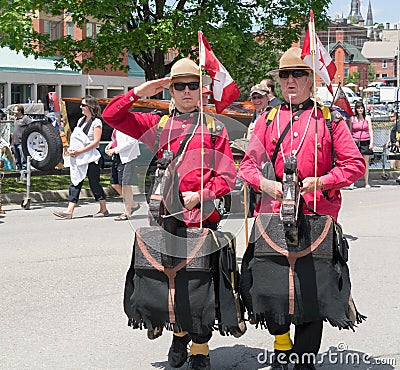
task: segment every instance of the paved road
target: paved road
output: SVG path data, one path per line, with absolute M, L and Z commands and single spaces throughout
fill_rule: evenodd
M 144 332 L 130 330 L 123 312 L 122 299 L 125 274 L 129 264 L 133 238 L 133 228 L 146 224 L 146 211 L 144 205 L 130 224 L 126 222 L 115 222 L 112 218 L 94 219 L 89 216 L 97 211 L 97 204 L 83 202 L 77 210 L 74 220 L 56 220 L 51 213 L 52 209 L 60 204 L 33 204 L 30 210 L 23 210 L 17 205 L 3 205 L 6 215 L 0 217 L 0 369 L 168 369 L 166 357 L 171 337 L 168 333 L 155 341 L 148 341 Z M 355 332 L 339 331 L 326 323 L 321 351 L 325 355 L 323 369 L 369 369 L 386 370 L 400 368 L 400 346 L 399 338 L 400 318 L 399 259 L 400 253 L 399 228 L 400 187 L 386 185 L 363 189 L 343 191 L 344 206 L 339 219 L 351 242 L 350 266 L 355 300 L 360 311 L 369 317 Z M 272 337 L 265 332 L 250 326 L 246 335 L 239 339 L 214 335 L 210 344 L 213 370 L 258 370 L 267 368 L 264 353 L 272 348 Z M 243 220 L 238 214 L 224 223 L 224 229 L 238 232 L 239 256 L 244 252 Z M 119 200 L 109 203 L 109 209 L 113 215 L 118 215 L 123 208 Z M 358 357 L 360 364 L 354 364 Z

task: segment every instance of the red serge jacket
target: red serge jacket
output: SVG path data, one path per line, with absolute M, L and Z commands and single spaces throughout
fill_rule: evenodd
M 318 130 L 317 155 L 317 176 L 323 178 L 324 190 L 329 190 L 329 199 L 325 198 L 321 190 L 317 190 L 316 198 L 317 202 L 316 211 L 321 214 L 331 215 L 336 221 L 341 205 L 341 195 L 339 189 L 349 185 L 359 179 L 365 172 L 365 163 L 362 156 L 356 146 L 346 123 L 343 118 L 339 118 L 338 113 L 332 112 L 332 124 L 334 147 L 336 155 L 336 166 L 332 167 L 333 160 L 332 155 L 332 140 L 330 132 L 324 120 L 322 112 L 318 108 L 317 125 Z M 282 105 L 270 125 L 266 125 L 267 112 L 258 118 L 254 131 L 249 143 L 246 154 L 240 166 L 239 176 L 252 186 L 256 191 L 260 191 L 260 181 L 262 177 L 261 169 L 266 161 L 271 158 L 280 135 L 288 123 L 292 114 L 286 106 Z M 275 173 L 277 178 L 283 178 L 284 158 L 296 152 L 299 179 L 314 176 L 315 142 L 315 135 L 316 129 L 315 114 L 311 112 L 313 107 L 309 107 L 300 115 L 299 119 L 293 121 L 293 129 L 288 131 L 279 149 L 275 164 Z M 274 199 L 264 199 L 257 204 L 256 213 L 267 213 L 271 212 L 278 213 L 280 209 L 280 202 Z M 308 193 L 303 196 L 308 205 L 313 208 L 314 193 Z
M 213 140 L 211 135 L 204 122 L 203 128 L 199 124 L 193 136 L 188 142 L 178 166 L 179 180 L 179 188 L 181 192 L 190 191 L 201 192 L 201 171 L 202 165 L 201 156 L 202 142 L 204 147 L 203 184 L 203 200 L 212 200 L 223 196 L 231 191 L 235 186 L 236 171 L 230 148 L 227 130 L 219 121 L 214 124 L 222 126 Z M 103 119 L 112 127 L 143 142 L 154 152 L 157 130 L 157 124 L 161 117 L 154 113 L 129 112 L 132 105 L 139 98 L 131 91 L 116 97 L 111 100 L 103 112 Z M 170 117 L 160 135 L 157 157 L 162 157 L 163 150 L 171 150 L 176 154 L 191 124 L 196 123 L 199 116 L 196 112 Z M 193 227 L 198 226 L 200 221 L 200 210 L 196 208 L 185 213 L 184 218 L 186 225 Z

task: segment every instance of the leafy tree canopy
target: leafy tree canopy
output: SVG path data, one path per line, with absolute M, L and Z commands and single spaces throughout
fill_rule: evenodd
M 172 63 L 164 65 L 164 55 L 170 49 L 176 50 L 179 58 L 189 55 L 196 59 L 197 31 L 202 30 L 212 47 L 214 52 L 241 87 L 248 87 L 265 77 L 268 70 L 275 68 L 279 59 L 277 51 L 287 49 L 298 37 L 307 24 L 310 8 L 314 10 L 317 30 L 327 25 L 326 11 L 331 0 L 159 0 L 131 0 L 126 3 L 113 0 L 16 0 L 12 1 L 0 0 L 0 45 L 35 56 L 60 56 L 57 66 L 67 65 L 74 69 L 88 71 L 95 69 L 127 69 L 123 57 L 127 52 L 131 53 L 138 64 L 145 72 L 146 80 L 162 77 L 169 73 Z M 83 30 L 88 22 L 98 22 L 97 37 L 75 40 L 69 36 L 55 38 L 34 29 L 33 25 L 38 18 L 39 13 L 49 15 L 49 20 L 56 22 L 70 21 Z

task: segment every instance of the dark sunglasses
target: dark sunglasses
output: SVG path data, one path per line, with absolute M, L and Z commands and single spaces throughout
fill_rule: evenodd
M 89 105 L 82 103 L 79 105 L 82 107 L 86 107 Z
M 187 85 L 189 89 L 189 90 L 194 91 L 199 89 L 200 83 L 198 82 L 174 82 L 173 85 L 174 89 L 178 91 L 184 91 L 186 87 Z
M 304 70 L 282 70 L 284 71 L 279 71 L 279 77 L 285 79 L 289 78 L 290 74 L 291 75 L 295 78 L 298 78 L 309 75 L 308 74 L 308 72 Z
M 265 96 L 261 95 L 254 95 L 256 96 L 251 96 L 251 100 L 260 100 Z

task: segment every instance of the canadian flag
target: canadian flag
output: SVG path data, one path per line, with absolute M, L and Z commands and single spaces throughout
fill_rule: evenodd
M 200 30 L 198 33 L 198 38 L 200 50 L 200 65 L 206 69 L 212 79 L 213 95 L 215 105 L 217 113 L 220 113 L 240 96 L 240 91 L 228 72 L 216 57 L 213 52 L 207 40 Z
M 304 61 L 310 68 L 314 69 L 313 65 L 312 54 L 315 50 L 315 69 L 317 74 L 325 83 L 327 87 L 333 96 L 332 81 L 337 69 L 332 59 L 329 54 L 323 46 L 321 42 L 315 32 L 314 17 L 313 10 L 310 10 L 310 14 L 308 30 L 307 30 L 303 46 L 302 51 L 301 57 Z

